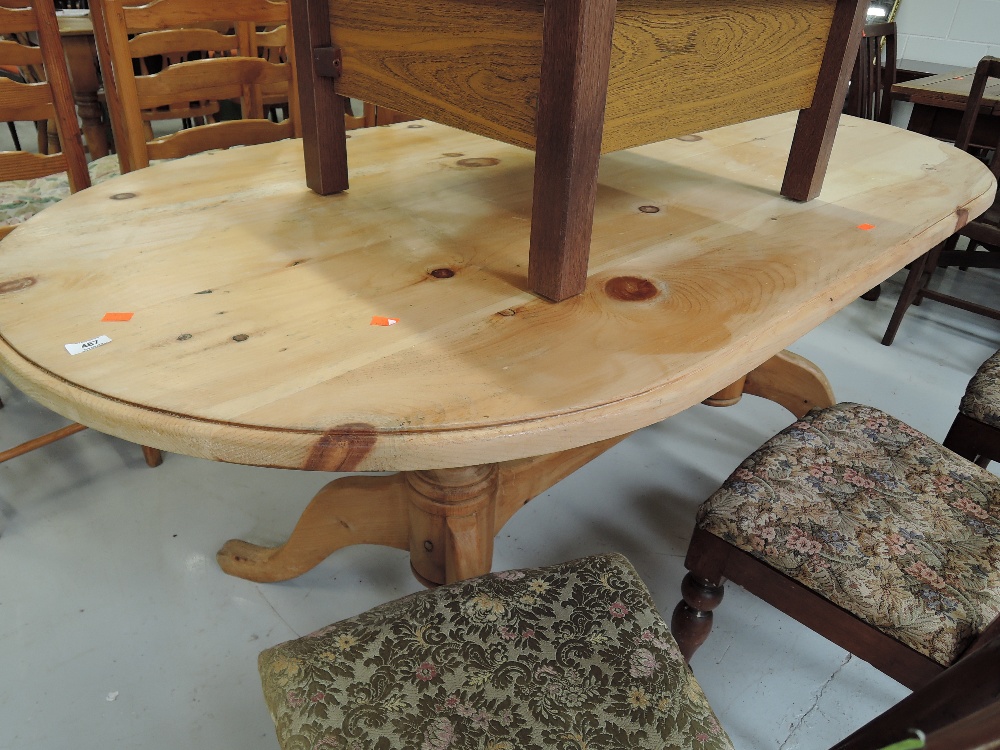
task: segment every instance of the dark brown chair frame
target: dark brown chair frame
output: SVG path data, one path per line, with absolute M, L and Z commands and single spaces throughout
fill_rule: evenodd
M 931 289 L 927 286 L 938 267 L 957 266 L 964 268 L 1000 268 L 1000 195 L 991 207 L 981 218 L 969 222 L 951 237 L 931 250 L 912 264 L 902 291 L 882 340 L 883 346 L 891 345 L 906 312 L 911 304 L 919 304 L 924 299 L 929 299 L 995 319 L 1000 320 L 1000 309 L 992 308 Z M 1000 77 L 1000 58 L 984 57 L 977 66 L 966 108 L 955 142 L 956 147 L 969 151 L 987 80 L 991 77 Z M 1000 138 L 996 144 L 976 144 L 994 150 L 988 167 L 1000 179 Z M 958 239 L 963 236 L 970 239 L 970 251 L 956 251 Z M 975 245 L 982 247 L 989 252 L 973 252 Z

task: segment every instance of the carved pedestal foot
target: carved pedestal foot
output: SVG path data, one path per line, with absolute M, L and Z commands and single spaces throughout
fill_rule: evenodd
M 287 542 L 277 547 L 264 547 L 237 540 L 229 540 L 216 555 L 219 566 L 228 574 L 259 582 L 272 582 L 288 580 L 304 573 L 316 566 L 337 549 L 354 544 L 372 543 L 404 549 L 409 549 L 409 525 L 405 487 L 401 474 L 385 477 L 346 477 L 332 481 L 316 494 L 303 513 Z
M 556 454 L 499 463 L 452 469 L 404 472 L 390 476 L 356 476 L 337 479 L 325 486 L 308 505 L 285 545 L 265 547 L 230 539 L 216 555 L 220 566 L 228 574 L 263 583 L 292 579 L 316 566 L 334 551 L 353 544 L 380 544 L 410 551 L 413 572 L 424 585 L 439 585 L 483 574 L 491 570 L 494 537 L 514 513 L 534 497 L 626 437 L 622 436 Z
M 823 372 L 813 363 L 801 356 L 785 350 L 776 355 L 723 390 L 703 402 L 711 406 L 730 406 L 739 402 L 743 394 L 756 395 L 778 403 L 798 417 L 802 417 L 812 408 L 833 406 L 836 402 L 831 385 Z

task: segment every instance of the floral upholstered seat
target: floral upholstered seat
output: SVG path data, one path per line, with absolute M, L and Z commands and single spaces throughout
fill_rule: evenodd
M 732 747 L 632 566 L 621 555 L 603 555 L 545 568 L 495 573 L 402 598 L 262 653 L 259 662 L 264 691 L 282 749 L 301 750 L 316 748 L 379 748 L 528 750 L 538 748 L 593 748 L 629 750 L 676 748 L 719 750 Z
M 959 412 L 965 416 L 993 427 L 1000 428 L 1000 350 L 982 364 L 970 382 L 960 404 Z
M 1000 612 L 1000 478 L 967 461 L 902 422 L 871 407 L 846 403 L 813 411 L 756 450 L 700 509 L 697 526 L 760 560 L 937 663 L 949 666 Z
M 70 192 L 68 179 L 64 171 L 47 176 L 28 180 L 20 180 L 0 182 L 0 226 L 18 224 L 24 222 L 48 206 L 68 197 Z M 120 174 L 118 156 L 112 154 L 89 163 L 88 167 L 92 184 L 97 184 Z

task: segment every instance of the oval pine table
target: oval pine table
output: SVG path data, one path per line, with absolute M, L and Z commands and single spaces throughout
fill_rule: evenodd
M 273 549 L 229 541 L 217 556 L 226 572 L 261 581 L 283 580 L 302 573 L 345 544 L 374 543 L 409 549 L 414 570 L 427 583 L 451 581 L 490 570 L 493 536 L 523 504 L 630 433 L 709 398 L 726 405 L 747 391 L 772 398 L 797 413 L 833 399 L 822 372 L 783 348 L 983 211 L 991 203 L 996 184 L 984 166 L 953 148 L 907 131 L 844 117 L 820 198 L 798 205 L 777 194 L 796 118 L 786 114 L 609 155 L 602 159 L 588 286 L 584 294 L 555 305 L 525 291 L 533 161 L 531 152 L 431 123 L 412 123 L 354 131 L 350 140 L 351 189 L 322 198 L 305 187 L 301 141 L 289 141 L 194 156 L 132 173 L 72 196 L 38 215 L 4 240 L 0 261 L 0 369 L 23 392 L 70 419 L 140 444 L 213 460 L 318 471 L 393 471 L 397 474 L 336 478 L 313 498 L 286 544 Z M 102 336 L 111 342 L 72 356 L 65 346 Z M 104 322 L 107 312 L 133 312 L 130 321 Z

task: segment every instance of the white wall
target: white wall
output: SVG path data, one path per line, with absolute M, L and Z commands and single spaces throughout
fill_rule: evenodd
M 973 67 L 985 55 L 1000 56 L 1000 0 L 901 0 L 896 19 L 898 27 L 899 58 Z

